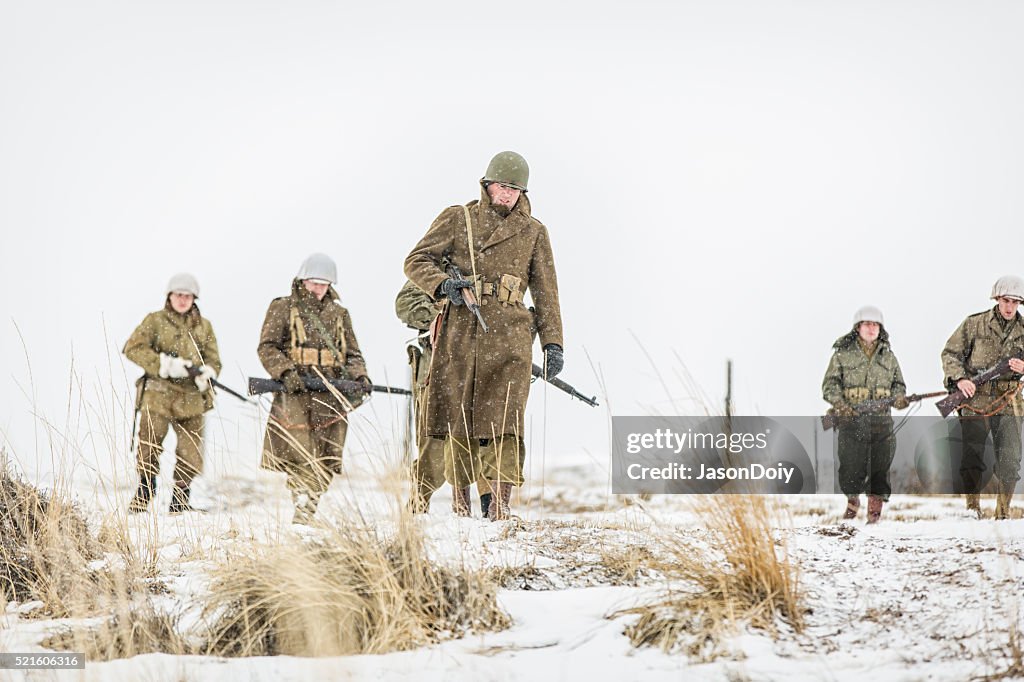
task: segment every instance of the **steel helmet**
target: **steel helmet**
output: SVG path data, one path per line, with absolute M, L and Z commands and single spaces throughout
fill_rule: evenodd
M 992 289 L 991 298 L 996 299 L 1002 297 L 1013 299 L 1019 301 L 1024 301 L 1024 279 L 1011 275 L 1006 275 L 998 279 L 994 284 Z
M 197 298 L 199 297 L 199 285 L 197 279 L 192 275 L 188 273 L 178 273 L 171 277 L 168 283 L 166 290 L 167 294 L 175 293 L 190 294 Z
M 520 154 L 510 151 L 503 151 L 494 156 L 491 160 L 481 181 L 483 183 L 497 182 L 526 192 L 528 187 L 529 169 L 527 162 Z
M 863 307 L 856 311 L 853 320 L 853 326 L 855 327 L 861 323 L 866 321 L 871 322 L 875 322 L 880 325 L 884 325 L 884 320 L 883 315 L 879 308 L 869 305 Z
M 304 260 L 300 267 L 296 278 L 302 280 L 317 280 L 331 284 L 337 283 L 337 269 L 334 260 L 325 254 L 321 253 L 313 253 Z

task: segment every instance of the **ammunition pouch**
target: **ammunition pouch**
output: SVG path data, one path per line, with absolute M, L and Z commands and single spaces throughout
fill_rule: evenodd
M 522 289 L 522 278 L 512 275 L 504 274 L 499 276 L 498 281 L 488 282 L 481 277 L 477 277 L 474 283 L 476 291 L 483 303 L 484 297 L 494 297 L 497 302 L 507 305 L 523 304 L 524 293 Z
M 844 389 L 844 398 L 851 404 L 855 405 L 868 400 L 877 399 L 883 399 L 891 396 L 891 390 L 887 388 L 877 388 L 873 390 L 866 387 L 853 387 Z
M 337 362 L 331 350 L 326 348 L 321 349 L 304 347 L 295 345 L 290 348 L 288 354 L 289 359 L 297 365 L 302 366 L 337 367 Z

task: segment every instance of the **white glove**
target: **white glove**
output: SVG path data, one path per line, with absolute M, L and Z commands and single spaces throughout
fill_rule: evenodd
M 207 365 L 202 365 L 199 369 L 199 373 L 194 378 L 195 383 L 201 392 L 205 392 L 211 389 L 211 380 L 217 379 L 217 373 L 212 368 Z
M 178 379 L 188 377 L 188 369 L 193 363 L 189 360 L 174 356 L 171 356 L 164 353 L 160 353 L 160 363 L 159 376 L 162 378 L 173 378 Z

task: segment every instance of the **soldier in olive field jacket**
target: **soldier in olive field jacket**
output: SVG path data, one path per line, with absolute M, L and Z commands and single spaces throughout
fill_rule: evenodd
M 983 458 L 987 438 L 991 433 L 995 454 L 994 475 L 998 481 L 995 518 L 1008 519 L 1010 503 L 1019 475 L 1021 456 L 1021 430 L 1024 407 L 1020 392 L 1020 380 L 1024 370 L 1024 360 L 1014 358 L 1010 360 L 1010 372 L 978 387 L 970 379 L 1006 358 L 1024 351 L 1024 320 L 1017 310 L 1024 299 L 1024 280 L 1015 276 L 1005 276 L 995 282 L 990 296 L 997 302 L 993 308 L 971 315 L 953 332 L 941 354 L 946 387 L 950 390 L 961 390 L 968 399 L 961 407 L 959 423 L 961 428 L 962 452 L 960 475 L 966 497 L 967 508 L 981 518 L 980 497 L 985 469 Z
M 848 499 L 844 519 L 854 519 L 859 511 L 861 493 L 868 492 L 868 524 L 880 521 L 883 505 L 891 495 L 889 472 L 895 453 L 895 441 L 889 407 L 866 414 L 856 408 L 865 401 L 894 397 L 895 409 L 905 409 L 909 404 L 906 398 L 906 388 L 899 363 L 890 346 L 881 311 L 869 305 L 856 311 L 852 329 L 833 344 L 834 351 L 822 384 L 823 398 L 833 405 L 834 412 L 840 418 L 838 429 L 839 484 Z
M 170 507 L 172 513 L 191 511 L 190 496 L 192 479 L 203 471 L 203 441 L 204 413 L 213 408 L 213 394 L 210 381 L 222 370 L 216 338 L 211 323 L 201 315 L 195 301 L 199 295 L 199 284 L 192 275 L 181 273 L 170 278 L 164 308 L 146 316 L 127 341 L 123 351 L 127 358 L 144 369 L 145 373 L 137 382 L 137 409 L 139 413 L 139 430 L 137 464 L 140 484 L 129 506 L 131 512 L 144 512 L 155 492 L 155 479 L 159 466 L 159 459 L 168 430 L 173 427 L 177 440 L 174 485 Z

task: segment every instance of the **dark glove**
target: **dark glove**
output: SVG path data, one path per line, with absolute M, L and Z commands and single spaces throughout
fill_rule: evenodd
M 545 358 L 545 379 L 553 379 L 561 372 L 564 366 L 564 355 L 562 347 L 557 344 L 551 343 L 544 346 Z
M 839 400 L 833 406 L 834 414 L 838 417 L 853 417 L 857 416 L 856 410 L 847 402 L 843 400 Z
M 441 283 L 438 289 L 438 294 L 447 298 L 456 306 L 464 305 L 465 301 L 462 293 L 462 289 L 467 288 L 472 288 L 472 282 L 462 279 L 450 278 Z
M 898 395 L 893 403 L 893 407 L 898 410 L 902 410 L 907 409 L 910 405 L 909 401 L 905 395 Z
M 288 370 L 281 376 L 281 380 L 285 387 L 286 392 L 290 394 L 300 394 L 308 391 L 302 378 L 296 370 Z

